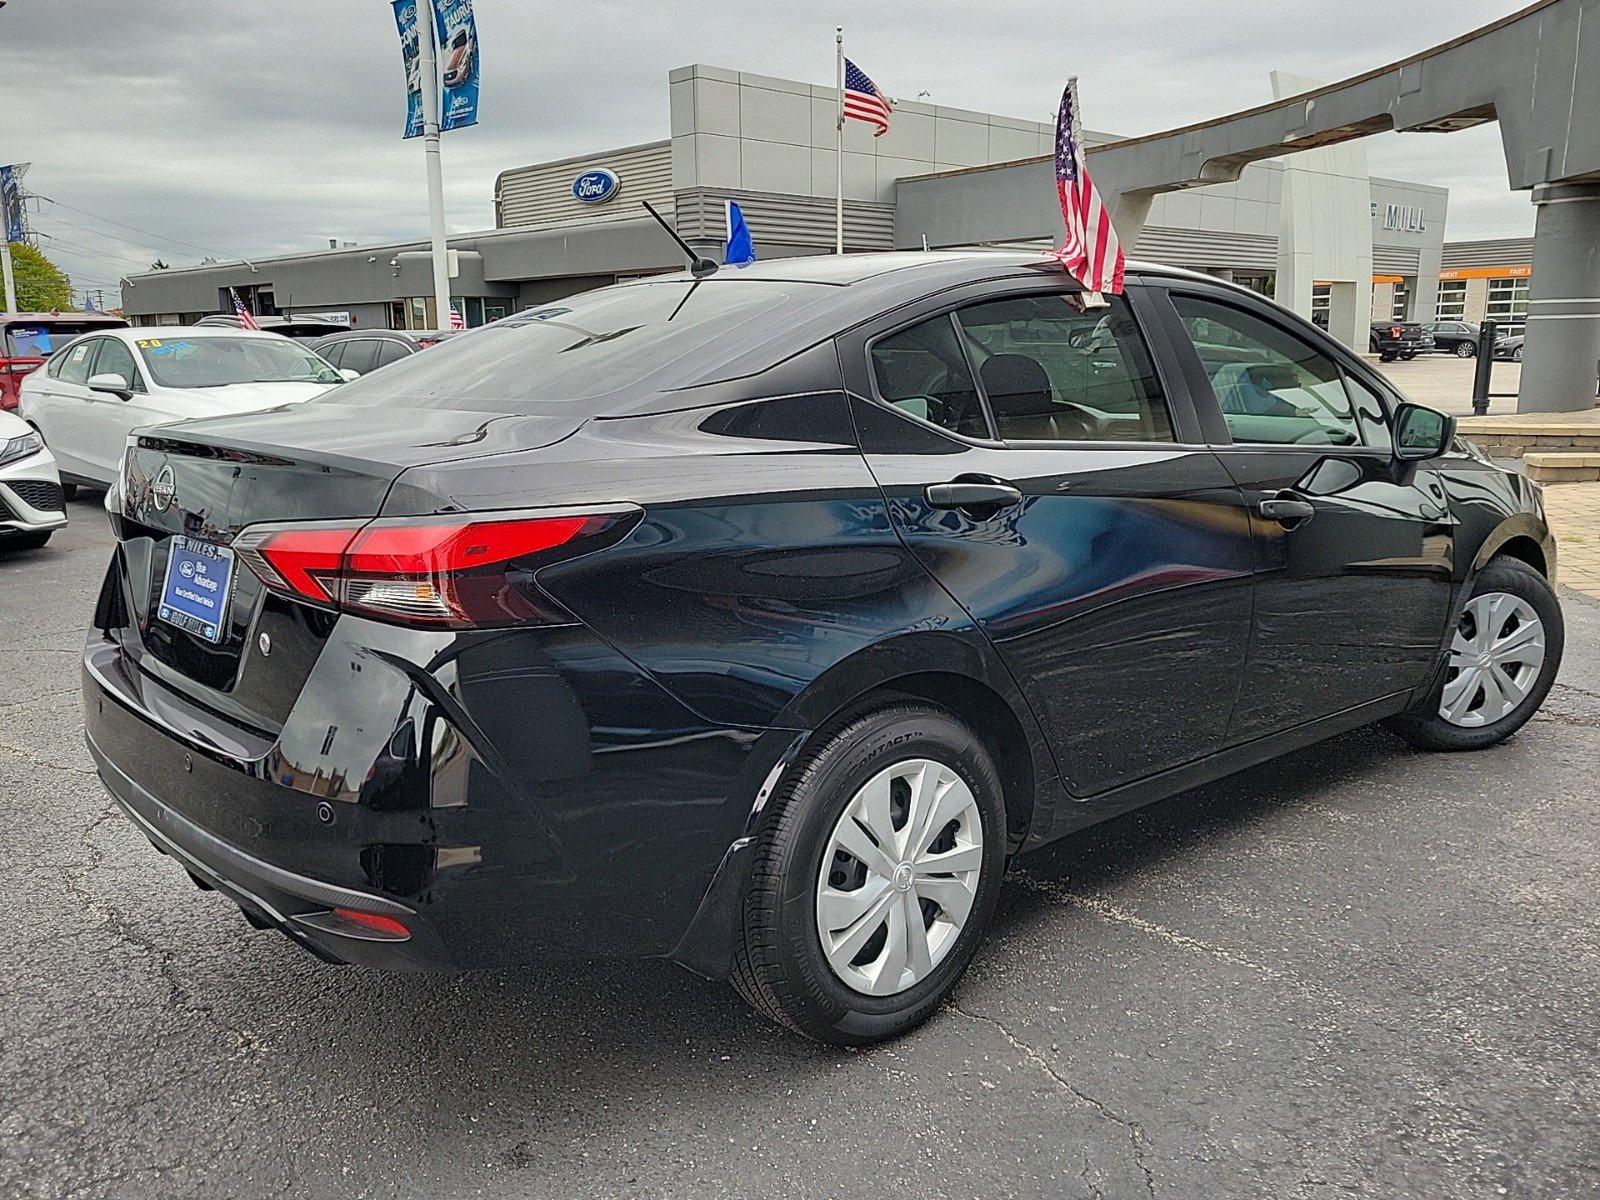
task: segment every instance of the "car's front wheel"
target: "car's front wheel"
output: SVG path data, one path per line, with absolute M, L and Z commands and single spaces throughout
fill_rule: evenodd
M 1497 558 L 1480 572 L 1453 634 L 1445 676 L 1422 706 L 1390 721 L 1391 728 L 1417 746 L 1437 750 L 1484 749 L 1509 737 L 1532 717 L 1552 686 L 1564 649 L 1564 621 L 1557 596 L 1547 580 L 1531 566 L 1517 559 Z
M 995 905 L 1004 866 L 1006 823 L 1001 785 L 993 761 L 975 733 L 951 715 L 923 704 L 904 701 L 860 716 L 833 733 L 790 772 L 760 833 L 733 974 L 735 987 L 759 1012 L 804 1035 L 830 1044 L 868 1044 L 901 1034 L 925 1020 L 947 996 L 971 960 Z

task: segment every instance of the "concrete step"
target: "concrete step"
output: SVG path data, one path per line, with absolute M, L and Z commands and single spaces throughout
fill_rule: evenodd
M 1529 454 L 1573 452 L 1600 454 L 1600 421 L 1592 420 L 1506 417 L 1463 417 L 1458 420 L 1458 432 L 1495 458 L 1519 458 Z
M 1587 482 L 1600 480 L 1600 452 L 1537 452 L 1524 455 L 1524 472 L 1528 478 L 1543 483 Z

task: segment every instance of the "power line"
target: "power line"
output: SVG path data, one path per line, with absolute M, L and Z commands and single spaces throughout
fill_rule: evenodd
M 241 256 L 188 243 L 123 223 L 77 207 L 31 192 L 31 198 L 48 203 L 111 225 L 189 249 L 199 251 L 202 255 L 240 260 Z
M 79 256 L 97 260 L 114 267 L 118 262 L 134 264 L 148 270 L 150 265 L 129 256 L 112 255 L 100 249 L 83 246 L 58 238 L 38 230 L 38 236 L 44 237 L 52 243 L 52 248 L 59 246 L 70 251 L 76 252 Z

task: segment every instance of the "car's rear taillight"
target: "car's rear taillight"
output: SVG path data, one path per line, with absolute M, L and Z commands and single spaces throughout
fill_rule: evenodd
M 643 516 L 637 505 L 620 504 L 573 510 L 542 510 L 357 521 L 303 522 L 249 526 L 232 543 L 237 555 L 271 590 L 308 602 L 398 623 L 436 628 L 487 628 L 572 619 L 533 584 L 533 573 L 555 561 L 600 549 L 621 539 Z

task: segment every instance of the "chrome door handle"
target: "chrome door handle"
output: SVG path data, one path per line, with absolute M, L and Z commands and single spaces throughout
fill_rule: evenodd
M 1264 518 L 1277 521 L 1284 524 L 1296 524 L 1311 519 L 1316 513 L 1315 507 L 1307 501 L 1285 496 L 1276 496 L 1261 500 L 1257 506 L 1257 512 Z
M 1020 490 L 1010 484 L 973 480 L 957 480 L 939 484 L 928 485 L 924 491 L 929 506 L 942 509 L 992 508 L 1012 506 L 1020 503 L 1023 497 Z

